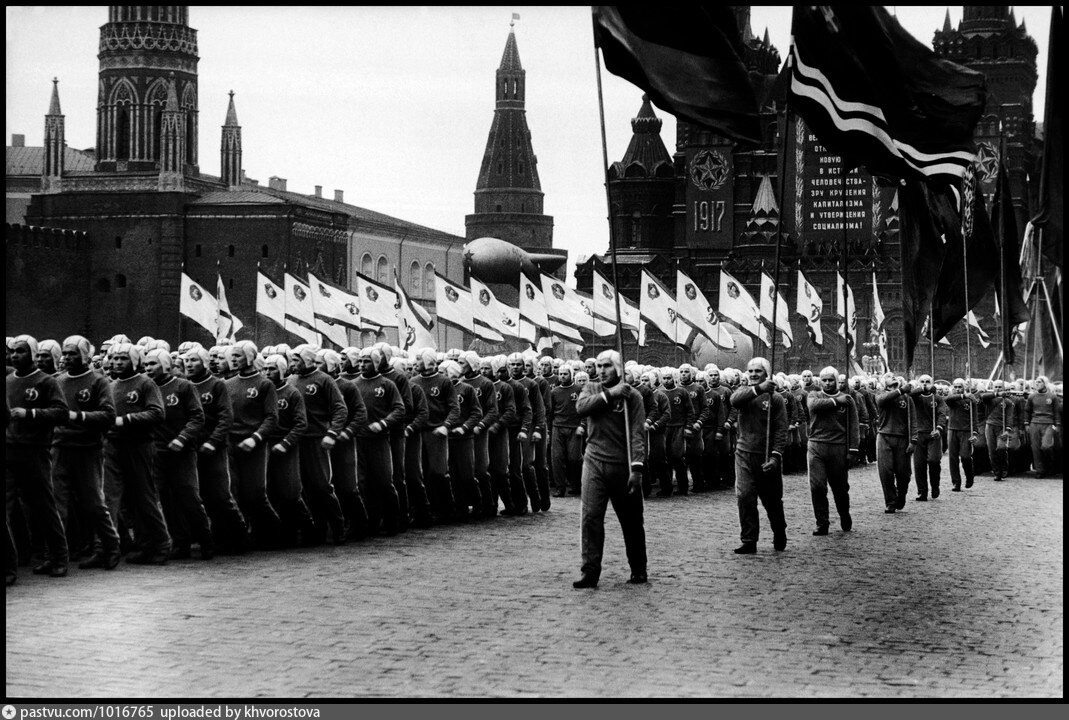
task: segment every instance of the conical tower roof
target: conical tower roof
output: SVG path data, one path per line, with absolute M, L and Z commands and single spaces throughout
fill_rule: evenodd
M 663 121 L 656 116 L 648 96 L 644 94 L 639 112 L 632 120 L 633 136 L 621 161 L 612 165 L 616 176 L 624 175 L 628 169 L 638 164 L 643 172 L 639 175 L 652 176 L 660 165 L 664 164 L 667 168 L 671 168 L 671 158 L 660 136 Z
M 235 105 L 233 98 L 235 93 L 231 90 L 229 93 L 229 103 L 225 123 L 226 126 L 235 126 L 239 125 L 236 113 Z
M 499 68 L 499 72 L 523 72 L 514 31 L 510 27 L 510 30 Z
M 62 113 L 60 108 L 60 104 L 58 92 L 58 78 L 54 78 L 53 81 L 54 85 L 52 91 L 48 115 L 61 115 Z

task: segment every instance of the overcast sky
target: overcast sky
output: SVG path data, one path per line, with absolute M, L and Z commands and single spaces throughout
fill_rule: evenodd
M 251 8 L 191 7 L 188 17 L 199 38 L 200 168 L 205 173 L 219 175 L 220 130 L 227 108 L 227 92 L 233 90 L 243 137 L 243 164 L 248 176 L 265 184 L 271 175 L 287 178 L 289 190 L 311 194 L 318 183 L 331 198 L 335 188 L 344 189 L 346 202 L 464 236 L 464 216 L 473 211 L 473 193 L 493 114 L 495 79 L 514 11 L 522 16 L 515 27 L 521 61 L 526 72 L 526 110 L 548 215 L 554 218 L 554 246 L 569 250 L 571 268 L 578 258 L 608 249 L 606 206 L 590 7 L 295 8 L 256 6 Z M 41 145 L 53 75 L 58 77 L 68 145 L 80 149 L 94 145 L 99 29 L 107 20 L 107 7 L 6 7 L 6 134 L 24 133 L 27 145 Z M 630 121 L 641 104 L 641 90 L 603 70 L 609 162 L 620 159 L 631 137 Z M 1035 116 L 1041 122 L 1050 7 L 1015 7 L 1039 47 Z M 760 38 L 766 29 L 783 59 L 789 43 L 790 7 L 753 6 L 751 26 Z M 942 27 L 946 6 L 891 8 L 906 28 L 929 47 L 935 30 Z M 661 111 L 662 136 L 670 153 L 674 150 L 675 120 Z M 962 7 L 950 7 L 951 21 L 956 27 Z

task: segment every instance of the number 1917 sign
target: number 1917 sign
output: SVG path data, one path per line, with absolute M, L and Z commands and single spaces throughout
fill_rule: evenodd
M 730 148 L 701 148 L 693 152 L 687 161 L 686 207 L 688 216 L 687 233 L 690 239 L 706 247 L 722 238 L 730 250 L 732 218 L 732 193 Z

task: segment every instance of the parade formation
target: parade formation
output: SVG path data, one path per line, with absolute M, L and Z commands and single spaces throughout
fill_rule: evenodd
M 950 492 L 966 492 L 979 480 L 1002 481 L 1031 471 L 1038 478 L 1061 472 L 1062 385 L 1041 376 L 1029 381 L 854 376 L 849 379 L 832 367 L 790 375 L 775 373 L 764 358 L 753 358 L 745 368 L 644 367 L 610 350 L 581 362 L 525 352 L 483 358 L 473 352 L 403 351 L 384 343 L 337 352 L 308 345 L 256 347 L 250 340 L 208 348 L 186 341 L 173 351 L 165 340 L 114 335 L 96 350 L 88 339 L 74 334 L 61 342 L 22 335 L 7 338 L 7 586 L 16 583 L 20 564 L 37 574 L 63 578 L 75 561 L 80 569 L 116 569 L 122 561 L 151 566 L 196 557 L 363 541 L 440 524 L 482 522 L 551 510 L 553 498 L 582 495 L 582 574 L 575 587 L 596 587 L 601 569 L 605 511 L 610 501 L 621 522 L 633 584 L 648 581 L 642 500 L 735 488 L 741 532 L 738 555 L 758 552 L 760 499 L 767 515 L 775 551 L 787 548 L 782 475 L 808 472 L 816 537 L 830 533 L 829 487 L 842 532 L 851 532 L 850 467 L 876 462 L 887 514 L 904 508 L 914 479 L 917 503 L 943 498 L 943 467 L 949 467 Z

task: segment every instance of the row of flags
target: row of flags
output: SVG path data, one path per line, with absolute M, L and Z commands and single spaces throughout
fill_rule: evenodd
M 1006 363 L 1013 363 L 1012 330 L 1029 319 L 1021 288 L 1018 240 L 1006 169 L 1000 163 L 990 220 L 973 170 L 976 159 L 973 135 L 988 98 L 985 75 L 944 59 L 909 34 L 882 6 L 793 6 L 786 113 L 797 113 L 825 147 L 842 157 L 846 168 L 862 167 L 872 175 L 900 186 L 903 327 L 907 366 L 911 366 L 923 323 L 931 316 L 931 335 L 938 341 L 963 318 L 974 328 L 973 308 L 992 289 L 1005 312 L 1000 325 Z M 741 144 L 760 145 L 759 108 L 743 61 L 743 41 L 732 10 L 699 5 L 593 8 L 594 38 L 609 71 L 641 87 L 662 110 Z M 1060 264 L 1063 222 L 1062 120 L 1053 59 L 1060 56 L 1062 11 L 1055 5 L 1051 19 L 1051 61 L 1048 66 L 1047 117 L 1038 214 L 1032 221 L 1041 230 L 1040 251 Z M 841 280 L 836 291 L 841 320 L 839 333 L 855 346 L 851 290 Z M 745 309 L 740 324 L 762 340 L 757 315 L 750 317 L 753 302 L 728 284 L 729 297 Z M 799 278 L 798 296 L 817 297 L 814 289 Z

